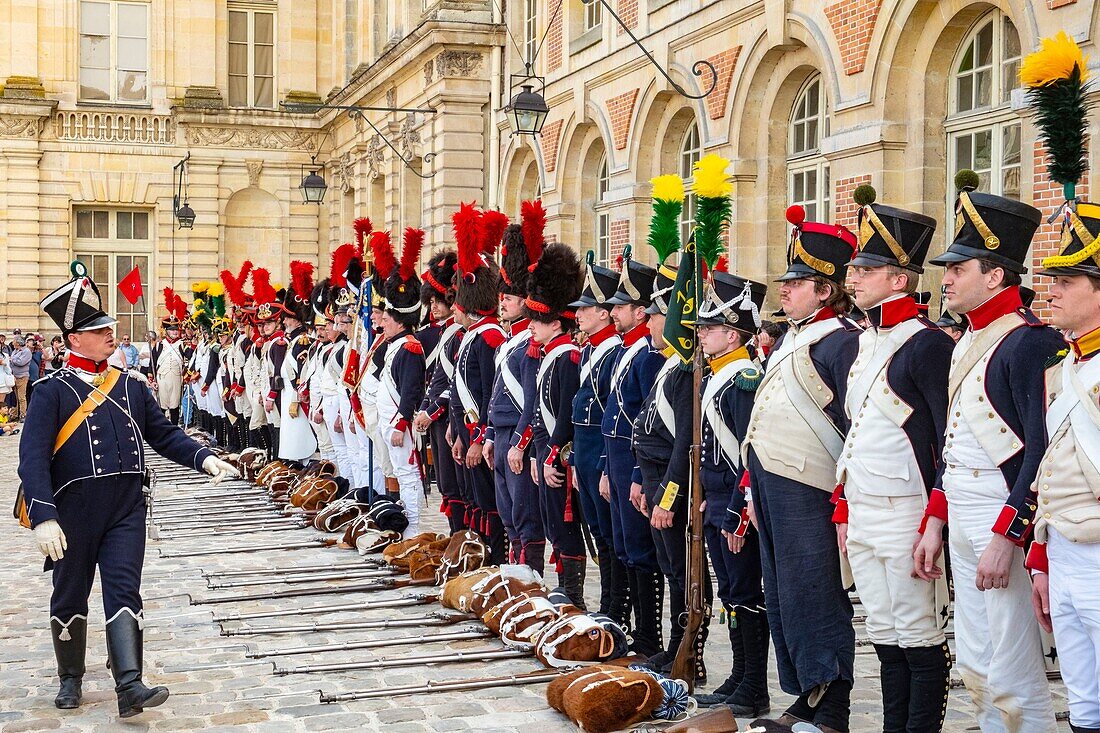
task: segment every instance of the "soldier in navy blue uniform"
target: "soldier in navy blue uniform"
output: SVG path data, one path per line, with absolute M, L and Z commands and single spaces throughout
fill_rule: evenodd
M 507 337 L 497 318 L 499 299 L 499 271 L 491 257 L 500 243 L 507 221 L 503 214 L 493 211 L 479 212 L 472 205 L 462 204 L 454 222 L 458 252 L 458 282 L 455 306 L 457 320 L 465 325 L 466 331 L 459 348 L 451 388 L 452 417 L 450 423 L 453 458 L 462 464 L 467 500 L 474 504 L 468 516 L 471 527 L 485 538 L 489 549 L 489 564 L 500 565 L 506 558 L 507 540 L 497 506 L 493 473 L 484 456 L 484 443 L 487 437 L 489 405 L 495 373 L 495 352 Z
M 605 439 L 605 452 L 600 465 L 604 473 L 600 490 L 603 494 L 605 482 L 609 498 L 615 551 L 628 570 L 628 582 L 634 615 L 632 651 L 649 657 L 663 651 L 661 627 L 663 611 L 664 581 L 657 559 L 647 517 L 641 511 L 641 474 L 631 450 L 633 424 L 664 360 L 660 352 L 653 347 L 645 310 L 650 306 L 656 270 L 633 260 L 628 249 L 624 256 L 618 291 L 608 302 L 612 307 L 612 317 L 623 343 L 615 350 L 611 379 L 612 388 L 600 428 Z
M 866 630 L 879 658 L 886 733 L 937 733 L 942 726 L 948 698 L 950 657 L 943 630 L 947 620 L 947 583 L 943 576 L 932 586 L 912 576 L 912 546 L 937 471 L 947 417 L 947 388 L 953 340 L 922 314 L 915 290 L 935 228 L 935 220 L 920 214 L 876 203 L 874 189 L 865 184 L 857 189 L 859 251 L 848 265 L 848 283 L 857 305 L 865 311 L 867 321 L 847 385 L 846 415 L 852 422 L 837 469 L 836 510 L 834 514 L 840 550 L 847 558 L 867 616 Z
M 948 420 L 942 460 L 926 512 L 927 522 L 914 556 L 914 569 L 924 580 L 935 580 L 942 572 L 935 566 L 943 543 L 942 528 L 950 523 L 950 553 L 955 595 L 956 662 L 978 709 L 978 721 L 984 730 L 1054 731 L 1053 709 L 1045 672 L 1039 628 L 1029 609 L 1031 590 L 1022 549 L 1030 537 L 1038 503 L 1036 477 L 1048 441 L 1044 416 L 1046 363 L 1064 346 L 1061 336 L 1025 307 L 1019 286 L 1033 235 L 1043 219 L 1040 211 L 1018 201 L 975 191 L 978 176 L 969 170 L 957 176 L 956 235 L 945 253 L 929 262 L 947 268 L 943 281 L 948 309 L 966 317 L 968 328 L 954 348 L 948 390 Z
M 527 565 L 541 575 L 544 571 L 546 535 L 544 528 L 537 484 L 532 478 L 526 448 L 531 436 L 529 431 L 517 433 L 517 427 L 523 419 L 526 428 L 530 420 L 530 410 L 535 399 L 534 378 L 538 360 L 528 354 L 530 321 L 524 310 L 530 264 L 541 255 L 543 245 L 542 228 L 545 218 L 540 202 L 524 202 L 520 209 L 525 221 L 531 221 L 537 226 L 508 225 L 502 247 L 500 304 L 502 318 L 509 322 L 509 338 L 498 348 L 495 360 L 497 368 L 490 405 L 488 451 L 492 457 L 498 506 L 509 540 L 510 561 Z M 525 448 L 517 447 L 522 440 Z M 532 241 L 526 242 L 528 233 Z
M 858 349 L 859 328 L 846 317 L 852 302 L 843 288 L 844 266 L 852 257 L 857 238 L 844 227 L 805 221 L 805 212 L 799 205 L 788 208 L 787 219 L 793 226 L 786 273 L 780 279 L 780 302 L 792 325 L 771 351 L 757 394 L 742 452 L 750 475 L 751 506 L 759 536 L 767 611 L 782 690 L 798 698 L 776 721 L 761 721 L 782 731 L 799 722 L 811 722 L 826 733 L 848 731 L 855 650 L 853 611 L 842 575 L 831 500 L 836 483 L 836 464 L 849 423 L 843 408 L 847 378 Z
M 559 585 L 576 607 L 586 610 L 583 594 L 587 558 L 582 530 L 583 519 L 579 496 L 569 466 L 573 440 L 572 399 L 578 390 L 580 350 L 572 339 L 575 317 L 568 305 L 580 295 L 582 288 L 581 264 L 574 250 L 567 245 L 556 243 L 547 246 L 531 272 L 525 308 L 530 319 L 531 345 L 537 352 L 538 364 L 534 392 L 531 396 L 533 445 L 532 468 L 533 478 L 537 479 L 544 528 L 557 562 Z
M 695 696 L 701 706 L 726 704 L 737 717 L 762 715 L 770 711 L 767 677 L 769 633 L 762 583 L 760 551 L 757 533 L 750 525 L 742 479 L 744 472 L 739 446 L 746 436 L 756 391 L 764 373 L 746 346 L 759 329 L 767 286 L 723 271 L 715 271 L 705 300 L 696 319 L 699 342 L 709 362 L 702 386 L 702 438 L 701 475 L 705 498 L 704 531 L 709 556 L 717 581 L 717 593 L 725 610 L 733 658 L 732 674 L 710 695 Z
M 463 330 L 455 320 L 453 314 L 455 291 L 454 285 L 457 256 L 454 250 L 446 250 L 433 256 L 423 277 L 424 285 L 421 292 L 422 302 L 429 311 L 432 320 L 440 330 L 434 346 L 426 347 L 426 389 L 424 399 L 413 424 L 417 430 L 428 434 L 437 484 L 441 495 L 441 511 L 447 516 L 451 534 L 465 528 L 465 516 L 467 509 L 460 485 L 459 468 L 451 453 L 451 449 L 446 438 L 449 420 L 450 383 L 453 377 L 455 361 Z
M 606 304 L 618 288 L 618 273 L 594 263 L 593 253 L 589 250 L 585 279 L 585 287 L 579 299 L 569 305 L 576 311 L 578 328 L 588 336 L 581 351 L 579 388 L 573 399 L 574 440 L 571 458 L 585 519 L 594 540 L 600 574 L 601 595 L 599 611 L 621 624 L 628 624 L 631 610 L 626 566 L 614 551 L 614 537 L 609 499 L 600 494 L 601 473 L 600 459 L 604 451 L 604 440 L 601 430 L 601 423 L 612 388 L 611 379 L 616 349 L 622 342 L 611 319 L 611 306 Z
M 117 322 L 101 310 L 100 293 L 81 262 L 72 265 L 74 279 L 47 296 L 40 305 L 60 329 L 71 352 L 66 366 L 37 383 L 20 444 L 19 473 L 24 489 L 29 519 L 37 541 L 47 558 L 44 569 L 53 571 L 50 624 L 61 683 L 55 704 L 59 708 L 79 707 L 85 664 L 88 600 L 97 567 L 101 578 L 108 651 L 121 717 L 131 717 L 168 699 L 166 687 L 146 687 L 142 681 L 142 642 L 143 608 L 139 589 L 145 546 L 144 441 L 162 455 L 182 465 L 222 478 L 236 471 L 169 422 L 145 384 L 106 364 L 115 347 L 112 326 Z

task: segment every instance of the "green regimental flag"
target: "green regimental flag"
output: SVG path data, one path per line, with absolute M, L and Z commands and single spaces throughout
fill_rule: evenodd
M 682 361 L 681 367 L 690 370 L 692 366 L 696 342 L 695 322 L 697 317 L 699 298 L 702 291 L 701 270 L 698 251 L 695 244 L 694 238 L 690 238 L 684 247 L 679 263 L 676 280 L 671 295 L 663 334 L 665 342 L 675 351 Z

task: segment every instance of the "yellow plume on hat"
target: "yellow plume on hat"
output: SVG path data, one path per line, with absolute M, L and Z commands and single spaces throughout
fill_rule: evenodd
M 1055 37 L 1041 40 L 1041 49 L 1025 57 L 1019 71 L 1019 80 L 1025 87 L 1032 88 L 1046 86 L 1052 83 L 1070 78 L 1075 67 L 1079 69 L 1080 81 L 1085 81 L 1088 76 L 1087 64 L 1088 58 L 1084 56 L 1078 44 L 1062 30 Z
M 685 192 L 683 180 L 678 175 L 670 174 L 656 176 L 651 180 L 652 188 L 652 198 L 656 200 L 665 201 L 677 201 L 682 202 L 685 197 Z
M 696 163 L 694 167 L 694 176 L 693 193 L 702 198 L 726 198 L 732 194 L 732 184 L 726 172 L 729 162 L 728 160 L 715 154 L 708 154 Z

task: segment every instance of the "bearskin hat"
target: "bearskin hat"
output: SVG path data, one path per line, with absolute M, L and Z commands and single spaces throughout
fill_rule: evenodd
M 397 262 L 394 252 L 390 233 L 386 231 L 372 231 L 369 241 L 369 247 L 371 255 L 371 272 L 370 276 L 371 290 L 371 305 L 378 310 L 385 310 L 385 283 L 397 268 Z
M 400 261 L 386 280 L 385 287 L 386 311 L 397 321 L 409 327 L 414 327 L 420 323 L 421 299 L 421 283 L 415 271 L 424 240 L 424 230 L 409 227 L 405 230 Z
M 502 293 L 523 297 L 527 295 L 527 280 L 531 267 L 541 256 L 544 245 L 544 233 L 546 215 L 540 200 L 522 202 L 521 209 L 522 225 L 509 225 L 505 232 L 501 255 L 501 277 L 503 281 L 501 288 Z
M 583 287 L 583 269 L 577 253 L 567 245 L 555 243 L 546 247 L 529 275 L 527 288 L 528 294 L 525 304 L 529 318 L 548 324 L 556 320 L 574 321 L 576 315 L 569 305 L 580 297 Z
M 472 204 L 463 203 L 453 217 L 453 222 L 457 248 L 457 257 L 460 279 L 457 285 L 455 305 L 469 315 L 491 315 L 497 312 L 499 301 L 499 269 L 493 260 L 493 256 L 507 225 L 507 216 L 495 211 L 481 212 Z
M 421 277 L 424 286 L 421 291 L 421 301 L 425 307 L 429 306 L 432 297 L 442 299 L 449 305 L 453 304 L 455 292 L 455 276 L 457 265 L 457 254 L 455 250 L 449 249 L 437 253 L 430 258 L 427 268 Z
M 292 261 L 290 264 L 291 286 L 287 300 L 287 308 L 292 311 L 292 316 L 304 324 L 311 324 L 313 320 L 313 309 L 311 303 L 311 298 L 314 288 L 314 264 L 304 261 Z

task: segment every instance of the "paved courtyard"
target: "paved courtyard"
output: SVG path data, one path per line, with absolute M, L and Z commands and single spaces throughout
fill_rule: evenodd
M 166 704 L 127 721 L 119 721 L 106 656 L 98 586 L 90 603 L 88 664 L 82 709 L 62 712 L 51 705 L 57 687 L 48 624 L 49 576 L 40 572 L 42 560 L 30 534 L 8 518 L 0 531 L 0 555 L 7 558 L 0 587 L 0 733 L 48 730 L 81 731 L 159 731 L 178 730 L 282 732 L 347 729 L 410 733 L 476 730 L 552 733 L 576 729 L 544 703 L 545 684 L 334 703 L 320 703 L 320 693 L 337 694 L 383 687 L 423 684 L 430 680 L 510 675 L 542 668 L 533 657 L 336 672 L 276 675 L 271 660 L 250 657 L 258 652 L 377 639 L 395 639 L 466 630 L 477 623 L 438 628 L 414 622 L 441 609 L 435 605 L 369 610 L 369 604 L 416 595 L 416 589 L 297 598 L 280 598 L 211 605 L 191 605 L 195 599 L 277 590 L 280 586 L 245 586 L 222 590 L 209 588 L 204 573 L 305 565 L 363 566 L 356 552 L 329 547 L 181 557 L 169 556 L 231 547 L 303 543 L 319 537 L 315 530 L 261 531 L 239 536 L 165 533 L 147 546 L 144 587 L 146 607 L 145 652 L 146 682 L 170 686 L 172 696 Z M 402 658 L 414 655 L 499 649 L 500 643 L 491 639 L 463 639 L 372 649 L 338 650 L 273 658 L 278 668 Z M 857 648 L 857 681 L 853 698 L 852 730 L 865 733 L 881 730 L 877 661 L 869 644 Z M 169 506 L 173 498 L 211 491 L 202 479 L 165 467 L 158 489 L 161 516 L 180 511 Z M 362 611 L 217 622 L 214 617 L 342 603 L 362 603 Z M 706 656 L 713 688 L 728 672 L 730 655 L 717 619 Z M 406 618 L 414 625 L 392 629 L 308 632 L 310 624 Z M 946 731 L 977 730 L 965 690 L 951 692 Z M 8 499 L 13 493 L 18 438 L 0 438 L 0 472 L 10 477 Z M 223 631 L 291 624 L 302 629 L 291 633 L 226 636 Z M 772 665 L 773 710 L 779 710 L 791 699 L 779 691 Z M 590 601 L 598 597 L 598 581 L 592 568 L 586 594 Z M 1060 683 L 1054 683 L 1056 711 L 1067 707 Z M 430 510 L 428 529 L 444 529 L 441 516 Z M 185 519 L 178 514 L 170 520 L 177 525 Z

